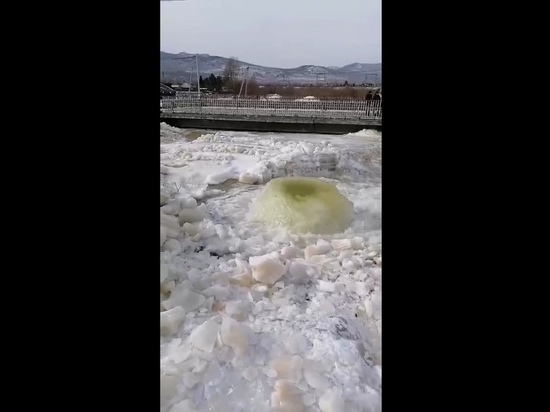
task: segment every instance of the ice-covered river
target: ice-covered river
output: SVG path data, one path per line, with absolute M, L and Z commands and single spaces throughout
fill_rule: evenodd
M 161 124 L 161 410 L 166 412 L 201 411 L 235 412 L 290 411 L 353 412 L 381 410 L 381 133 L 370 131 L 338 136 L 265 133 L 189 131 Z M 254 215 L 252 206 L 270 180 L 287 176 L 316 177 L 335 184 L 339 192 L 353 203 L 352 224 L 342 233 L 323 235 L 291 233 L 283 228 L 268 228 Z

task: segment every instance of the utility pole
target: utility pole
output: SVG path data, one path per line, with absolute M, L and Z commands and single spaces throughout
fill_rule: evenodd
M 248 75 L 249 67 L 245 68 L 247 69 L 241 68 L 241 75 L 242 77 L 241 84 L 239 92 L 239 97 L 241 97 L 242 90 L 243 88 L 243 84 L 245 87 L 245 98 L 247 94 L 248 79 Z
M 246 70 L 246 75 L 245 79 L 246 77 L 245 90 L 245 99 L 247 96 L 248 81 L 249 67 L 247 67 Z
M 197 81 L 197 90 L 199 98 L 200 98 L 201 94 L 200 89 L 200 78 L 198 66 L 198 54 L 196 54 L 196 63 Z

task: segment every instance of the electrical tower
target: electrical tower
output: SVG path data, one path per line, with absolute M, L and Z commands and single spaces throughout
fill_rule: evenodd
M 317 86 L 322 85 L 326 85 L 326 73 L 317 73 L 316 76 L 316 84 Z
M 248 79 L 249 67 L 246 67 L 246 69 L 242 68 L 242 79 L 239 93 L 239 97 L 241 97 L 243 86 L 243 84 L 245 88 L 245 92 L 244 96 L 246 97 L 247 95 Z
M 289 76 L 285 73 L 284 72 L 281 76 L 282 79 L 281 82 L 283 86 L 290 86 L 291 84 L 291 82 Z
M 377 73 L 366 73 L 365 76 L 365 83 L 368 83 L 368 76 L 374 76 L 375 80 L 374 85 L 376 86 L 378 83 L 378 77 Z

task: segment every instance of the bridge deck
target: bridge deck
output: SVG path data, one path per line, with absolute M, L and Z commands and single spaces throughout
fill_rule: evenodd
M 205 98 L 189 98 L 185 99 L 169 98 L 162 101 L 161 120 L 176 126 L 189 127 L 252 130 L 292 131 L 301 132 L 336 133 L 354 131 L 366 128 L 374 128 L 381 129 L 382 121 L 382 109 L 380 101 L 332 101 L 274 100 Z
M 294 100 L 283 99 L 279 100 L 239 99 L 206 98 L 188 98 L 184 99 L 170 98 L 162 100 L 162 112 L 175 113 L 187 113 L 211 115 L 222 115 L 255 116 L 306 117 L 372 119 L 381 119 L 382 115 L 381 101 L 334 100 L 320 101 Z

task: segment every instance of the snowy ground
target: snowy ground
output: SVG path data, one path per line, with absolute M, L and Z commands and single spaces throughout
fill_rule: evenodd
M 339 136 L 297 135 L 269 133 L 213 132 L 182 130 L 161 124 L 161 412 L 200 411 L 241 412 L 284 411 L 358 412 L 381 410 L 381 133 L 371 131 Z M 347 232 L 331 235 L 296 235 L 282 229 L 266 230 L 252 215 L 251 206 L 266 183 L 272 178 L 291 175 L 319 177 L 336 184 L 340 192 L 354 203 L 355 217 Z

